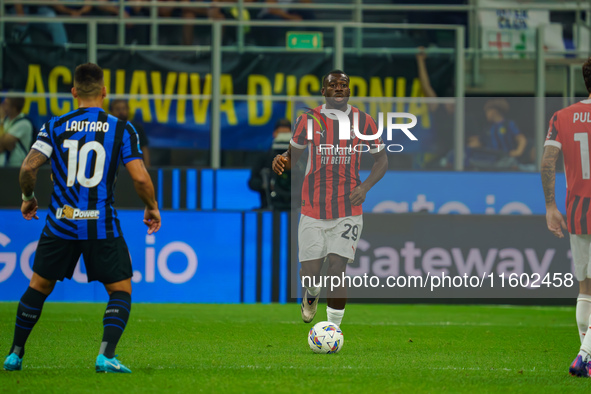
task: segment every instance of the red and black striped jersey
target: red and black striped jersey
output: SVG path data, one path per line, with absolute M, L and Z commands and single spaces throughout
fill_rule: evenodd
M 591 212 L 590 208 L 591 196 L 591 177 L 590 158 L 589 154 L 591 137 L 591 99 L 576 103 L 555 113 L 550 121 L 548 133 L 546 139 L 545 146 L 555 146 L 562 150 L 563 154 L 567 185 L 567 192 L 566 207 L 568 231 L 572 234 L 591 234 Z
M 358 131 L 363 135 L 374 135 L 378 132 L 376 124 L 371 116 L 349 105 L 345 113 L 350 121 L 350 130 L 349 139 L 339 139 L 339 124 L 337 118 L 329 114 L 325 115 L 320 112 L 326 105 L 321 105 L 301 115 L 296 121 L 294 134 L 291 141 L 292 147 L 298 149 L 309 148 L 308 162 L 302 188 L 302 214 L 317 219 L 332 219 L 358 215 L 362 215 L 362 206 L 353 206 L 350 201 L 349 195 L 361 182 L 359 175 L 361 153 L 368 152 L 375 154 L 385 148 L 381 138 L 376 138 L 369 140 L 362 140 L 356 136 L 353 130 L 354 119 L 358 119 Z

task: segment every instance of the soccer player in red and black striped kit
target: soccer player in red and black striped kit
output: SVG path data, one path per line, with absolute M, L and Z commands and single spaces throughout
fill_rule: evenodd
M 298 161 L 305 149 L 309 149 L 308 163 L 302 189 L 302 206 L 298 231 L 299 259 L 301 263 L 300 277 L 318 278 L 324 261 L 328 260 L 328 275 L 342 278 L 348 263 L 353 261 L 362 229 L 362 207 L 366 194 L 384 175 L 388 166 L 387 156 L 381 138 L 362 140 L 353 133 L 354 120 L 358 118 L 358 131 L 365 136 L 377 134 L 377 127 L 371 116 L 347 104 L 350 94 L 348 75 L 340 70 L 332 70 L 323 79 L 321 92 L 327 103 L 301 115 L 296 121 L 294 133 L 289 149 L 284 154 L 276 156 L 273 162 L 273 170 L 279 175 Z M 342 320 L 347 299 L 347 288 L 343 285 L 327 291 L 327 320 L 340 326 Z M 308 323 L 312 321 L 316 313 L 320 289 L 314 282 L 307 288 L 302 301 L 301 312 L 304 322 Z M 375 161 L 368 178 L 362 182 L 359 177 L 361 151 L 370 151 Z M 336 113 L 321 113 L 327 110 L 339 110 L 349 118 L 351 127 L 350 139 L 339 139 L 339 123 Z M 311 125 L 314 130 L 307 130 Z
M 590 259 L 591 237 L 591 169 L 590 164 L 591 118 L 591 58 L 584 63 L 582 69 L 586 88 L 590 94 L 589 98 L 556 112 L 551 118 L 542 160 L 541 171 L 546 204 L 548 229 L 557 237 L 563 238 L 562 228 L 569 231 L 572 257 L 575 269 L 575 275 L 580 284 L 576 307 L 576 317 L 581 343 L 580 352 L 568 370 L 572 376 L 589 377 L 589 369 L 591 365 L 591 334 L 586 336 L 591 325 L 591 263 Z M 555 166 L 561 150 L 563 154 L 567 185 L 567 198 L 566 203 L 567 223 L 555 204 Z

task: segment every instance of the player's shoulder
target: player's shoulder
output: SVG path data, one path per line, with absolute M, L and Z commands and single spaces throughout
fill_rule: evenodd
M 136 120 L 131 120 L 127 122 L 137 131 L 140 132 L 140 130 L 143 130 L 143 124 L 140 122 Z
M 129 122 L 122 120 L 121 120 L 115 116 L 107 113 L 107 120 L 109 123 L 126 125 Z
M 111 123 L 111 125 L 115 125 L 117 130 L 118 129 L 122 129 L 130 131 L 134 131 L 135 129 L 134 127 L 130 121 L 122 120 L 113 115 L 109 114 L 107 114 L 107 122 Z
M 363 111 L 357 107 L 352 105 L 349 106 L 350 110 L 350 114 L 355 113 L 359 114 L 359 116 L 365 116 L 370 117 L 372 116 L 368 113 L 364 111 Z
M 321 115 L 321 112 L 323 108 L 322 104 L 318 106 L 313 108 L 307 107 L 303 107 L 303 112 L 298 116 L 298 120 L 309 116 L 317 116 Z
M 58 127 L 63 124 L 70 120 L 71 120 L 84 113 L 83 109 L 76 109 L 67 113 L 57 116 L 52 116 L 48 122 L 51 126 L 56 127 Z
M 59 116 L 55 116 L 50 119 L 47 123 L 52 131 L 62 126 L 66 126 L 69 122 L 80 121 L 88 121 L 88 114 L 91 108 L 78 108 Z
M 575 113 L 586 112 L 591 111 L 591 98 L 586 100 L 580 101 L 573 104 L 557 111 L 554 113 L 553 118 L 557 120 L 561 120 L 565 118 L 572 119 Z
M 368 113 L 363 111 L 358 108 L 354 106 L 351 106 L 351 115 L 356 114 L 354 113 L 358 114 L 359 119 L 363 121 L 370 120 L 375 122 L 374 118 Z
M 303 112 L 298 116 L 293 126 L 293 130 L 296 130 L 301 129 L 301 126 L 305 125 L 307 119 L 316 117 L 316 115 L 320 115 L 320 110 L 322 109 L 322 105 L 318 107 L 314 108 L 305 107 L 303 108 Z

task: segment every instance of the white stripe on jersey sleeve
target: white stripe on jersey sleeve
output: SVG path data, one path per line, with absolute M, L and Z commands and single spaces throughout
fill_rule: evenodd
M 32 148 L 37 150 L 44 154 L 47 158 L 51 158 L 51 157 L 53 150 L 52 146 L 42 141 L 37 140 L 33 145 Z
M 546 140 L 544 144 L 544 146 L 552 146 L 556 147 L 560 149 L 562 148 L 562 144 L 560 142 L 553 140 Z

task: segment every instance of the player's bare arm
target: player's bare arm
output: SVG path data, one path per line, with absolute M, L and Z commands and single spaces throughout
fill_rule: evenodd
M 147 171 L 143 161 L 144 160 L 132 160 L 125 165 L 133 180 L 135 189 L 140 198 L 146 206 L 144 214 L 144 218 L 143 222 L 148 226 L 148 235 L 158 231 L 161 226 L 161 219 L 155 195 L 153 184 L 149 174 Z
M 21 207 L 22 216 L 27 220 L 38 219 L 38 217 L 36 213 L 38 208 L 37 201 L 33 194 L 36 182 L 37 175 L 39 168 L 49 159 L 42 153 L 34 149 L 31 149 L 22 164 L 19 177 L 19 181 L 23 197 L 23 201 Z
M 555 195 L 555 175 L 556 163 L 560 153 L 560 149 L 554 146 L 545 146 L 541 166 L 541 171 L 542 183 L 545 197 L 546 207 L 546 216 L 548 229 L 556 236 L 560 239 L 564 237 L 562 230 L 567 228 L 566 224 L 562 215 L 556 206 Z
M 522 155 L 527 145 L 527 141 L 526 137 L 522 134 L 517 134 L 516 136 L 517 148 L 509 152 L 510 157 L 518 157 Z
M 365 200 L 366 194 L 385 174 L 388 168 L 388 161 L 386 151 L 387 150 L 383 149 L 381 151 L 372 155 L 375 161 L 372 167 L 370 174 L 367 179 L 353 190 L 350 195 L 351 204 L 356 206 L 362 204 Z
M 272 169 L 276 174 L 280 175 L 286 170 L 290 170 L 292 165 L 297 163 L 303 152 L 303 149 L 292 149 L 292 146 L 290 145 L 287 151 L 282 154 L 275 157 L 272 164 Z

